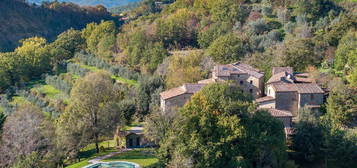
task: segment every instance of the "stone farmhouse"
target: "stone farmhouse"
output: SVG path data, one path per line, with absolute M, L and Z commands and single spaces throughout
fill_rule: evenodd
M 185 84 L 179 87 L 168 90 L 160 93 L 161 100 L 161 108 L 164 113 L 174 111 L 178 108 L 183 106 L 191 97 L 194 93 L 198 92 L 201 88 L 210 83 L 219 82 L 229 81 L 233 81 L 239 84 L 243 92 L 251 94 L 255 98 L 263 96 L 264 90 L 264 73 L 254 68 L 249 65 L 238 62 L 237 63 L 224 65 L 217 65 L 213 68 L 212 73 L 212 77 L 209 79 L 202 80 L 195 84 Z
M 260 109 L 266 109 L 272 116 L 277 118 L 283 122 L 286 134 L 288 135 L 292 133 L 292 119 L 298 115 L 298 111 L 303 107 L 318 111 L 324 100 L 324 91 L 310 78 L 308 73 L 295 73 L 291 67 L 274 67 L 272 70 L 272 76 L 264 86 L 264 73 L 261 71 L 243 63 L 238 62 L 233 64 L 221 65 L 216 65 L 213 69 L 211 78 L 199 81 L 194 84 L 185 84 L 179 87 L 168 90 L 160 93 L 161 101 L 161 108 L 163 113 L 170 113 L 175 111 L 189 101 L 192 95 L 197 92 L 206 85 L 210 83 L 229 81 L 233 81 L 239 85 L 243 92 L 249 94 L 254 98 Z
M 291 112 L 295 118 L 298 114 L 298 109 L 305 107 L 317 111 L 323 103 L 324 97 L 324 91 L 315 83 L 313 83 L 308 74 L 300 74 L 294 73 L 292 67 L 273 67 L 272 77 L 268 81 L 266 85 L 266 96 L 259 98 L 255 100 L 259 105 L 260 108 L 273 108 L 281 110 L 285 110 Z

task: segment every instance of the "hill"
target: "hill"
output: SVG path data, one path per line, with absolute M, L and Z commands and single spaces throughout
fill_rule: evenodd
M 39 36 L 44 37 L 51 42 L 60 33 L 70 28 L 79 29 L 83 28 L 87 23 L 96 22 L 103 20 L 113 19 L 109 12 L 103 7 L 81 7 L 72 3 L 60 3 L 56 2 L 43 4 L 42 6 L 30 5 L 20 0 L 2 0 L 0 3 L 0 22 L 2 23 L 0 26 L 0 35 L 2 38 L 0 41 L 0 52 L 13 50 L 19 43 L 18 41 L 22 39 L 34 36 Z
M 133 2 L 137 2 L 142 0 L 59 0 L 59 2 L 70 2 L 85 6 L 91 6 L 102 5 L 108 8 L 116 7 L 119 6 L 123 6 Z M 28 2 L 33 3 L 41 4 L 43 2 L 54 1 L 52 0 L 28 0 Z

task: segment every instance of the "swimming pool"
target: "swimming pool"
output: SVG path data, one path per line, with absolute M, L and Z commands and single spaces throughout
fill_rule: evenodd
M 103 162 L 92 164 L 88 166 L 82 167 L 85 168 L 140 168 L 140 166 L 134 163 L 129 162 L 125 162 L 119 161 L 117 162 Z

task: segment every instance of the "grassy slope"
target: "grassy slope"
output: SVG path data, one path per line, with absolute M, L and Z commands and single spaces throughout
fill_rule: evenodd
M 111 140 L 107 141 L 105 141 L 101 142 L 99 146 L 103 146 L 105 149 L 105 151 L 101 151 L 101 152 L 97 154 L 95 150 L 95 144 L 91 144 L 86 147 L 82 149 L 81 154 L 81 162 L 78 162 L 74 164 L 72 164 L 66 167 L 67 168 L 80 168 L 84 166 L 89 165 L 89 160 L 99 156 L 101 156 L 117 151 L 115 148 L 115 144 L 114 140 Z M 108 142 L 109 142 L 109 146 L 108 143 Z
M 132 85 L 136 85 L 138 84 L 137 81 L 133 80 L 131 80 L 118 76 L 112 75 L 112 77 L 111 75 L 112 79 L 114 79 L 122 83 L 124 83 Z M 103 69 L 100 69 L 94 66 L 85 65 L 81 64 L 79 64 L 81 67 L 89 70 L 95 72 L 101 70 Z

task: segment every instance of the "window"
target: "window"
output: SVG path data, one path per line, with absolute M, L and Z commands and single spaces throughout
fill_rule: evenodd
M 240 81 L 240 85 L 243 85 L 243 81 Z
M 238 77 L 240 77 L 239 73 L 237 76 Z
M 268 89 L 268 95 L 270 95 L 270 89 Z
M 310 97 L 311 100 L 315 99 L 314 98 L 314 94 L 311 94 Z
M 253 84 L 253 82 L 254 81 L 250 80 L 250 84 Z
M 252 93 L 253 93 L 253 89 L 250 89 L 249 92 Z

